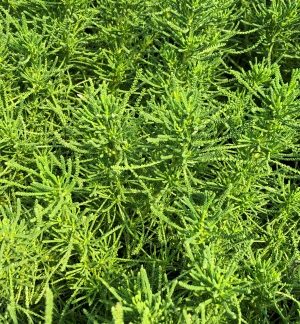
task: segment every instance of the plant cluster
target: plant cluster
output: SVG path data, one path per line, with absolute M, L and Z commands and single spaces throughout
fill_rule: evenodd
M 300 7 L 299 0 L 43 0 L 2 0 L 0 6 L 0 323 L 141 323 L 145 324 L 168 323 L 300 323 L 300 238 L 299 234 L 300 192 Z

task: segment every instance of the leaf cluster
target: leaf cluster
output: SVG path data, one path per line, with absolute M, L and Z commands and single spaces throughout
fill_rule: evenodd
M 299 262 L 300 168 L 300 100 L 299 39 L 300 1 L 188 0 L 145 0 L 3 0 L 0 5 L 0 321 L 6 323 L 216 323 L 298 323 L 300 319 Z

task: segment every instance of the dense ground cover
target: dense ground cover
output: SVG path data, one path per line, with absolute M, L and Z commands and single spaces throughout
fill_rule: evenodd
M 258 323 L 300 323 L 300 265 L 299 234 L 300 196 L 300 86 L 300 1 L 296 0 L 93 0 L 2 0 L 0 4 L 0 323 L 7 323 Z

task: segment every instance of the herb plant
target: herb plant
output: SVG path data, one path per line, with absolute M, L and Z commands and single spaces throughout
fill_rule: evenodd
M 299 228 L 300 202 L 300 59 L 299 52 L 300 0 L 163 0 L 1 0 L 0 9 L 0 323 L 154 323 L 300 323 L 300 245 Z

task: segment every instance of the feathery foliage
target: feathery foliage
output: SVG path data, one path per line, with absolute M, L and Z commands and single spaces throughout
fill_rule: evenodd
M 300 204 L 300 59 L 299 52 L 300 0 L 167 0 L 163 1 L 145 0 L 1 0 L 0 8 L 0 323 L 187 323 L 300 323 L 300 245 L 299 226 Z

